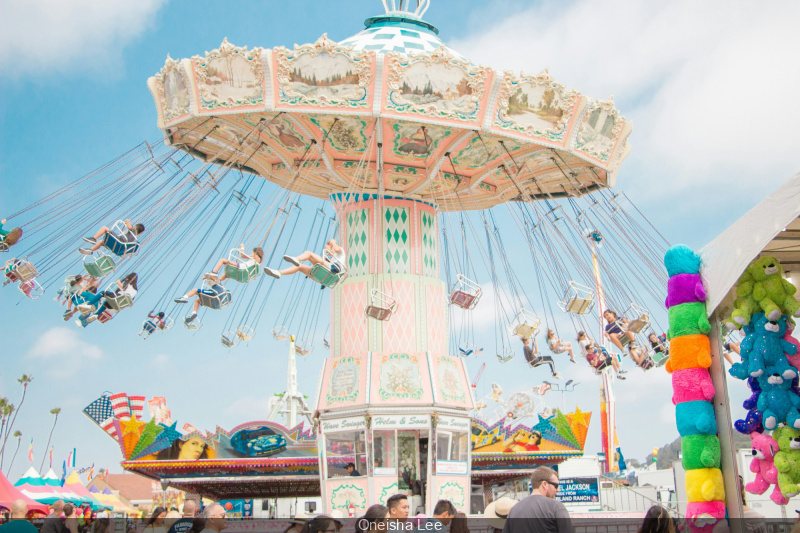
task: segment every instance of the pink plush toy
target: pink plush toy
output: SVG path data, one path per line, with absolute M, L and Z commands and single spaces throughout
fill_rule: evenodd
M 667 308 L 684 303 L 699 302 L 705 302 L 706 298 L 706 293 L 699 274 L 691 274 L 685 273 L 672 276 L 668 280 L 667 294 L 668 294 L 665 304 Z
M 779 450 L 777 442 L 771 437 L 765 434 L 754 432 L 750 434 L 754 456 L 751 462 L 750 467 L 751 472 L 755 473 L 756 477 L 754 481 L 747 484 L 745 490 L 750 493 L 760 495 L 767 491 L 771 485 L 775 485 L 774 489 L 770 497 L 772 501 L 779 505 L 785 505 L 790 500 L 784 497 L 777 484 L 777 470 L 774 464 L 774 456 Z
M 712 533 L 715 527 L 722 522 L 725 517 L 726 512 L 725 503 L 722 501 L 710 501 L 706 502 L 691 502 L 687 503 L 686 514 L 686 520 L 690 530 L 694 533 Z
M 798 347 L 797 353 L 793 355 L 786 354 L 787 360 L 790 365 L 795 368 L 800 369 L 800 342 L 791 335 L 795 328 L 795 324 L 785 316 L 781 318 L 786 319 L 786 331 L 783 338 L 786 341 Z
M 710 375 L 707 369 L 698 367 L 674 370 L 672 374 L 673 395 L 672 400 L 675 405 L 682 402 L 695 401 L 712 401 L 714 397 L 715 391 Z

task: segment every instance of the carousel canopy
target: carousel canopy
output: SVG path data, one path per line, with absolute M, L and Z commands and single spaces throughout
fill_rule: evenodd
M 781 262 L 785 274 L 791 277 L 795 286 L 800 285 L 800 200 L 800 172 L 790 179 L 699 251 L 703 262 L 701 273 L 707 288 L 707 309 L 709 316 L 718 308 L 720 317 L 728 317 L 733 309 L 736 282 L 752 260 L 760 255 L 775 257 Z
M 613 99 L 595 100 L 556 81 L 547 70 L 535 75 L 500 72 L 470 62 L 443 44 L 435 27 L 420 18 L 427 4 L 411 12 L 385 4 L 386 14 L 368 19 L 364 31 L 338 43 L 323 35 L 315 43 L 270 49 L 239 47 L 224 40 L 218 49 L 186 60 L 168 59 L 162 71 L 148 80 L 166 142 L 205 161 L 257 174 L 288 189 L 324 199 L 333 194 L 378 194 L 424 200 L 448 211 L 488 208 L 503 202 L 578 196 L 597 189 L 613 186 L 619 166 L 628 153 L 631 125 L 614 106 Z M 217 177 L 207 168 L 196 177 L 214 184 Z

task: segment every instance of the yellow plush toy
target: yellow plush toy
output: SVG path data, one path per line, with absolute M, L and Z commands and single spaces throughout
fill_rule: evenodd
M 689 502 L 718 501 L 725 501 L 725 495 L 723 477 L 720 469 L 713 468 L 704 468 L 686 471 L 686 479 L 687 497 Z

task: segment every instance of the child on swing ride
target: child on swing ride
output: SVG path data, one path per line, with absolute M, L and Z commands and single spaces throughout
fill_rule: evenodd
M 22 236 L 23 232 L 21 228 L 17 227 L 7 230 L 3 229 L 4 224 L 6 223 L 6 219 L 2 219 L 0 222 L 0 244 L 4 244 L 7 249 L 18 242 Z
M 287 255 L 283 257 L 284 261 L 291 262 L 293 266 L 279 271 L 268 267 L 264 267 L 264 272 L 271 277 L 278 279 L 286 275 L 292 275 L 300 271 L 309 278 L 313 265 L 320 264 L 329 269 L 333 274 L 337 274 L 341 272 L 341 268 L 345 265 L 345 255 L 344 251 L 338 243 L 333 238 L 326 243 L 324 248 L 330 255 L 333 262 L 310 251 L 306 251 L 298 256 L 294 257 Z M 312 266 L 300 263 L 307 260 Z
M 224 266 L 231 266 L 240 270 L 246 270 L 255 265 L 261 265 L 263 258 L 263 251 L 261 247 L 257 247 L 253 248 L 252 255 L 245 254 L 244 244 L 241 244 L 239 249 L 241 257 L 244 261 L 237 262 L 224 258 L 220 258 L 212 272 L 205 274 L 204 278 L 215 283 L 220 283 L 228 278 L 226 272 L 223 272 L 222 277 L 217 275 Z
M 76 322 L 79 326 L 84 327 L 88 324 L 97 320 L 102 313 L 108 309 L 106 302 L 102 299 L 116 298 L 124 294 L 129 296 L 133 302 L 138 292 L 138 276 L 134 271 L 126 276 L 116 281 L 118 288 L 101 292 L 95 292 L 88 297 L 84 303 L 77 306 L 77 310 L 81 312 L 81 316 Z M 69 317 L 65 316 L 65 320 Z
M 621 380 L 627 379 L 621 375 L 627 372 L 621 369 L 617 359 L 609 354 L 604 348 L 599 346 L 583 331 L 579 331 L 577 335 L 577 340 L 581 349 L 582 353 L 591 366 L 597 370 L 600 370 L 610 363 L 616 373 L 617 378 Z
M 561 341 L 556 335 L 554 330 L 550 329 L 547 329 L 546 336 L 549 348 L 555 354 L 559 354 L 566 351 L 568 354 L 572 363 L 575 363 L 575 361 L 572 347 L 570 342 Z
M 205 284 L 199 288 L 193 289 L 185 294 L 184 296 L 174 299 L 175 303 L 183 304 L 188 302 L 189 298 L 196 297 L 201 294 L 212 297 L 217 297 L 226 292 L 224 287 L 215 282 L 211 287 L 207 287 Z M 192 312 L 184 318 L 184 323 L 188 325 L 196 320 L 201 302 L 198 297 L 194 302 Z
M 90 255 L 106 243 L 109 235 L 114 235 L 109 227 L 103 225 L 93 237 L 84 237 L 83 239 L 87 244 L 92 244 L 92 248 L 86 249 L 81 248 L 77 251 L 84 255 Z M 135 243 L 139 235 L 144 232 L 145 228 L 143 224 L 132 225 L 129 219 L 125 219 L 126 230 L 123 234 L 115 236 L 119 241 L 125 243 Z
M 551 356 L 539 356 L 535 340 L 533 341 L 533 345 L 531 346 L 530 338 L 526 337 L 522 337 L 524 358 L 533 369 L 546 363 L 550 368 L 553 378 L 558 380 L 562 379 L 561 375 L 556 371 L 554 361 Z
M 646 358 L 645 355 L 636 342 L 635 335 L 629 331 L 623 331 L 623 329 L 630 321 L 618 317 L 618 315 L 612 310 L 608 309 L 604 311 L 603 316 L 608 323 L 605 327 L 606 336 L 623 354 L 625 350 L 621 340 L 621 334 L 629 339 L 628 348 L 628 353 L 638 366 L 643 366 Z

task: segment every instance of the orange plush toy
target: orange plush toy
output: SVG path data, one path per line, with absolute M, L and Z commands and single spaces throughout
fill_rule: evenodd
M 673 338 L 670 343 L 670 355 L 666 365 L 667 372 L 671 373 L 675 370 L 694 368 L 700 367 L 707 368 L 711 367 L 710 345 L 709 338 L 705 335 L 698 334 L 696 335 L 687 335 Z

